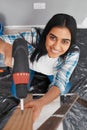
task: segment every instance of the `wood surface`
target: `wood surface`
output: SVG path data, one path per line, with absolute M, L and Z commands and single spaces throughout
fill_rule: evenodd
M 62 120 L 64 119 L 66 115 L 72 107 L 75 102 L 77 101 L 78 97 L 77 95 L 72 95 L 65 104 L 64 104 L 50 117 L 36 130 L 55 130 L 60 126 L 58 125 L 62 122 L 60 121 L 64 121 Z
M 32 108 L 27 108 L 29 109 L 26 108 L 22 114 L 21 111 L 18 107 L 13 113 L 9 120 L 8 121 L 3 129 L 4 130 L 33 130 L 33 126 L 32 115 Z M 32 99 L 32 96 L 30 95 L 28 95 L 25 101 L 25 102 Z

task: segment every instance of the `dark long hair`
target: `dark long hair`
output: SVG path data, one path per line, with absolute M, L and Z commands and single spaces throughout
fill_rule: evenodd
M 48 22 L 44 29 L 42 34 L 38 45 L 35 50 L 31 56 L 30 60 L 31 60 L 32 63 L 36 58 L 36 61 L 38 61 L 38 59 L 42 56 L 47 54 L 46 46 L 45 45 L 46 37 L 51 29 L 54 27 L 67 27 L 69 30 L 71 34 L 71 43 L 70 47 L 74 44 L 76 43 L 76 35 L 77 27 L 76 20 L 71 16 L 70 15 L 61 13 L 62 14 L 57 14 L 52 17 Z M 68 53 L 63 54 L 65 55 Z

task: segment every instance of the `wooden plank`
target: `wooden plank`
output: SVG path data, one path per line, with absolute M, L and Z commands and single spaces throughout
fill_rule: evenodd
M 78 97 L 77 95 L 72 95 L 68 100 L 68 101 L 61 106 L 56 112 L 43 123 L 37 130 L 48 130 L 53 129 L 51 130 L 56 130 L 61 122 L 65 117 L 68 112 L 72 107 L 75 102 L 77 101 Z
M 49 119 L 45 121 L 37 130 L 50 130 L 51 127 L 52 130 L 56 130 L 60 124 L 62 120 L 63 120 L 68 112 L 76 101 L 85 107 L 87 107 L 87 101 L 84 100 L 80 98 L 76 95 L 72 95 L 67 102 L 60 107 L 50 118 L 47 118 Z M 32 114 L 32 110 L 31 108 L 29 109 L 25 109 L 23 115 L 20 110 L 21 109 L 16 109 L 5 126 L 3 129 L 4 130 L 33 130 Z M 28 95 L 25 101 L 26 103 L 27 101 L 32 99 L 32 96 L 30 95 Z
M 77 102 L 84 107 L 86 107 L 87 109 L 87 100 L 81 99 L 83 98 L 78 98 Z
M 8 121 L 3 129 L 4 130 L 32 130 L 33 128 L 32 113 L 32 108 L 26 108 L 22 114 L 21 111 L 21 110 L 17 108 L 13 113 L 9 120 Z M 25 101 L 25 102 L 32 99 L 32 96 L 28 95 Z

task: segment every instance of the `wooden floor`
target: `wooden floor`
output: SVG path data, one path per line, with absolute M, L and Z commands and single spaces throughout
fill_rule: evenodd
M 29 109 L 25 109 L 23 113 L 21 113 L 21 110 L 17 108 L 12 115 L 3 129 L 4 130 L 33 130 L 32 114 L 32 110 L 30 107 Z M 28 96 L 25 101 L 28 100 L 32 99 L 31 98 L 31 96 Z

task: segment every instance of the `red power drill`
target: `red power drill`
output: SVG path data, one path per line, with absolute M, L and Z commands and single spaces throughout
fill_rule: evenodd
M 12 76 L 13 74 L 13 80 L 16 87 L 16 95 L 20 100 L 21 110 L 23 113 L 24 107 L 24 98 L 26 98 L 28 91 L 29 75 L 29 67 L 28 56 L 28 52 L 27 41 L 23 40 L 25 39 L 19 38 L 15 40 L 13 44 L 12 51 L 12 56 L 14 60 L 13 67 L 13 71 Z

